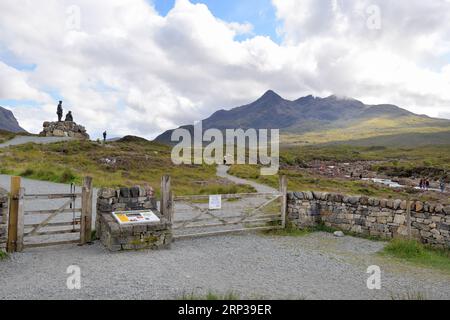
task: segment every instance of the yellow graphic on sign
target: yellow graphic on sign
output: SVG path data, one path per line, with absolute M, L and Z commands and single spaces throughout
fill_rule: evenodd
M 120 222 L 124 223 L 129 222 L 129 219 L 126 214 L 117 214 L 117 218 L 121 221 Z

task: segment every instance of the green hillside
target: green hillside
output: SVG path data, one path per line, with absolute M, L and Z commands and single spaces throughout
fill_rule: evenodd
M 282 143 L 289 145 L 309 145 L 329 143 L 336 143 L 366 146 L 374 145 L 393 146 L 397 145 L 412 146 L 419 144 L 450 144 L 450 126 L 450 121 L 435 119 L 413 115 L 396 118 L 375 118 L 359 121 L 349 121 L 346 123 L 335 124 L 334 127 L 326 126 L 320 126 L 313 130 L 302 134 L 296 134 L 292 133 L 282 134 Z
M 113 142 L 104 146 L 98 143 L 87 141 L 71 141 L 44 145 L 30 144 L 0 149 L 0 173 L 18 175 L 34 179 L 66 183 L 74 182 L 79 184 L 84 176 L 88 175 L 94 177 L 94 185 L 98 187 L 116 187 L 148 183 L 158 191 L 161 177 L 166 174 L 171 175 L 174 192 L 178 195 L 253 192 L 253 188 L 234 184 L 217 178 L 215 166 L 199 165 L 201 166 L 191 165 L 173 166 L 171 159 L 171 149 L 166 146 L 151 142 L 139 138 L 127 137 L 121 141 Z

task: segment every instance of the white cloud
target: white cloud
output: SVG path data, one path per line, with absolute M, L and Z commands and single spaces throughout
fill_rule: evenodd
M 7 65 L 0 61 L 0 99 L 12 99 L 10 98 L 25 100 L 35 100 L 41 102 L 49 101 L 50 97 L 30 85 L 29 76 L 26 72 L 21 72 Z
M 57 101 L 52 101 L 46 92 L 57 92 L 63 97 L 66 110 L 72 110 L 77 121 L 87 126 L 89 132 L 98 134 L 105 129 L 116 135 L 131 134 L 152 137 L 166 129 L 206 117 L 218 109 L 248 103 L 270 88 L 291 99 L 307 94 L 324 95 L 333 93 L 358 98 L 369 103 L 394 103 L 411 110 L 436 116 L 448 112 L 450 104 L 450 26 L 450 2 L 442 0 L 430 2 L 411 0 L 380 3 L 381 30 L 367 29 L 367 7 L 377 1 L 333 0 L 272 0 L 280 23 L 279 31 L 283 37 L 283 44 L 274 43 L 270 38 L 256 35 L 244 41 L 237 41 L 235 36 L 255 33 L 251 24 L 223 21 L 213 16 L 205 5 L 191 3 L 187 0 L 177 0 L 175 8 L 165 17 L 160 16 L 145 0 L 46 0 L 45 5 L 37 1 L 18 2 L 14 0 L 2 0 L 0 4 L 0 44 L 22 61 L 38 65 L 33 71 L 19 71 L 0 61 L 0 99 L 34 100 L 40 107 L 12 107 L 22 125 L 28 130 L 39 131 L 42 121 L 54 116 Z M 66 9 L 75 4 L 80 10 L 79 28 L 66 29 L 74 19 Z

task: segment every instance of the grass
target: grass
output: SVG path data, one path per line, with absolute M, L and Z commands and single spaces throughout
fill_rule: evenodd
M 7 259 L 8 258 L 8 254 L 2 250 L 0 250 L 0 261 L 3 260 Z
M 16 134 L 7 131 L 1 130 L 0 131 L 0 144 L 6 141 L 10 140 L 14 138 Z
M 239 295 L 235 294 L 236 293 L 231 292 L 224 294 L 218 294 L 213 292 L 209 292 L 205 295 L 198 295 L 193 292 L 189 294 L 184 294 L 179 298 L 176 300 L 198 300 L 219 301 L 225 301 L 240 300 L 240 299 Z
M 17 136 L 30 136 L 33 135 L 25 132 L 15 133 L 3 130 L 0 130 L 0 144 L 12 139 Z
M 316 146 L 292 147 L 285 147 L 281 152 L 281 162 L 288 165 L 300 165 L 312 160 L 333 161 L 343 162 L 366 161 L 380 161 L 387 162 L 372 169 L 389 174 L 389 170 L 396 169 L 400 170 L 405 169 L 407 175 L 415 174 L 438 178 L 443 174 L 450 171 L 450 144 L 447 145 L 430 145 L 418 147 L 392 147 L 378 146 L 362 147 L 346 145 Z
M 270 236 L 289 237 L 302 237 L 310 234 L 316 232 L 320 232 L 333 233 L 339 230 L 329 227 L 322 223 L 318 223 L 316 226 L 307 228 L 300 229 L 292 223 L 286 225 L 286 229 L 277 229 L 273 230 L 263 231 L 262 234 Z
M 265 231 L 262 231 L 262 234 L 267 236 L 284 237 L 303 237 L 312 233 L 310 229 L 300 229 L 292 227 L 287 227 L 289 228 L 281 229 L 277 229 Z
M 450 272 L 450 250 L 446 249 L 439 249 L 428 247 L 414 240 L 393 240 L 385 247 L 382 253 L 384 255 L 400 259 L 420 266 L 438 269 L 443 271 Z
M 400 199 L 408 199 L 412 195 L 406 190 L 397 190 L 384 186 L 373 183 L 369 181 L 356 181 L 338 178 L 330 178 L 318 176 L 294 169 L 281 169 L 278 175 L 286 175 L 288 178 L 288 189 L 295 191 L 305 191 L 309 190 L 316 191 L 340 193 L 351 195 L 362 195 L 371 197 Z M 278 188 L 279 184 L 279 176 L 260 176 L 260 167 L 249 165 L 233 165 L 230 170 L 230 174 L 241 178 L 255 181 L 259 183 L 268 185 L 274 188 Z M 428 195 L 424 200 L 430 200 Z M 413 196 L 419 198 L 418 194 Z
M 391 295 L 391 299 L 395 301 L 396 300 L 406 300 L 419 301 L 423 301 L 428 300 L 427 296 L 425 293 L 419 292 L 406 292 L 408 293 L 400 294 L 393 294 Z
M 437 134 L 449 131 L 448 122 L 443 121 L 439 121 L 413 116 L 405 116 L 395 118 L 379 117 L 360 121 L 357 123 L 341 123 L 342 127 L 336 128 L 321 125 L 317 126 L 317 130 L 313 130 L 303 133 L 282 134 L 282 139 L 283 143 L 292 144 L 318 144 L 343 141 L 351 141 L 363 139 L 372 140 L 376 141 L 385 137 L 394 136 L 406 136 L 416 134 Z M 394 143 L 403 143 L 405 142 L 397 139 Z
M 234 184 L 216 177 L 216 167 L 205 165 L 186 165 L 174 166 L 171 160 L 171 149 L 166 146 L 141 139 L 125 139 L 125 141 L 117 141 L 103 146 L 95 142 L 85 141 L 69 141 L 45 145 L 27 144 L 0 150 L 0 174 L 6 174 L 17 175 L 33 179 L 61 183 L 74 183 L 81 184 L 83 177 L 87 175 L 93 177 L 95 187 L 112 187 L 129 186 L 148 183 L 159 193 L 160 180 L 162 176 L 167 174 L 172 177 L 172 185 L 175 195 L 250 193 L 255 191 L 251 186 Z
M 256 192 L 251 186 L 232 184 L 216 177 L 216 166 L 200 165 L 186 165 L 176 166 L 172 165 L 170 147 L 136 138 L 130 137 L 121 141 L 110 143 L 104 146 L 94 142 L 82 141 L 74 141 L 43 145 L 29 144 L 0 150 L 0 174 L 12 174 L 39 180 L 66 183 L 73 182 L 79 185 L 84 175 L 93 176 L 95 187 L 114 187 L 148 183 L 158 191 L 161 176 L 167 174 L 172 176 L 172 185 L 176 195 L 205 194 L 226 194 Z M 342 145 L 318 145 L 314 146 L 282 147 L 280 160 L 282 168 L 280 173 L 289 177 L 289 190 L 297 191 L 308 190 L 343 193 L 351 195 L 364 195 L 369 197 L 406 199 L 412 196 L 422 201 L 438 201 L 435 195 L 418 193 L 412 189 L 395 190 L 388 187 L 367 181 L 351 180 L 343 178 L 319 176 L 302 170 L 306 163 L 315 160 L 344 162 L 373 161 L 372 169 L 380 174 L 404 177 L 416 176 L 438 177 L 450 173 L 450 145 L 434 146 L 427 146 L 412 148 L 403 147 L 393 148 L 381 146 L 361 147 Z M 234 165 L 229 172 L 233 175 L 278 188 L 278 176 L 260 176 L 260 166 Z
M 281 169 L 279 174 L 288 176 L 288 190 L 299 191 L 311 190 L 318 191 L 342 193 L 352 195 L 362 195 L 371 197 L 401 199 L 416 198 L 423 201 L 437 201 L 442 200 L 438 195 L 418 193 L 414 188 L 394 189 L 368 181 L 353 180 L 337 177 L 328 177 L 311 173 L 303 169 L 312 161 L 327 161 L 351 164 L 358 161 L 371 161 L 371 170 L 380 175 L 385 175 L 393 177 L 426 177 L 437 180 L 445 175 L 450 182 L 450 145 L 431 145 L 420 147 L 394 147 L 377 146 L 363 147 L 344 145 L 317 145 L 313 146 L 300 146 L 294 147 L 288 146 L 282 147 L 280 154 Z M 278 176 L 260 176 L 260 166 L 244 165 L 233 165 L 230 170 L 230 174 L 278 188 Z

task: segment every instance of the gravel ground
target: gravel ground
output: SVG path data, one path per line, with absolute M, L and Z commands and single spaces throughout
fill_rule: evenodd
M 40 249 L 14 255 L 9 259 L 0 262 L 0 299 L 175 299 L 191 293 L 204 294 L 208 292 L 225 293 L 233 292 L 242 298 L 269 299 L 389 299 L 393 296 L 420 293 L 431 299 L 450 299 L 450 275 L 396 263 L 375 253 L 383 248 L 384 243 L 349 237 L 336 238 L 328 234 L 316 233 L 300 238 L 272 237 L 257 235 L 215 237 L 174 242 L 172 250 L 117 253 L 108 253 L 99 243 L 84 247 L 70 246 Z M 382 268 L 382 290 L 372 292 L 366 288 L 367 267 L 376 264 Z M 66 286 L 67 275 L 66 270 L 69 265 L 80 265 L 82 275 L 81 290 L 68 290 Z

